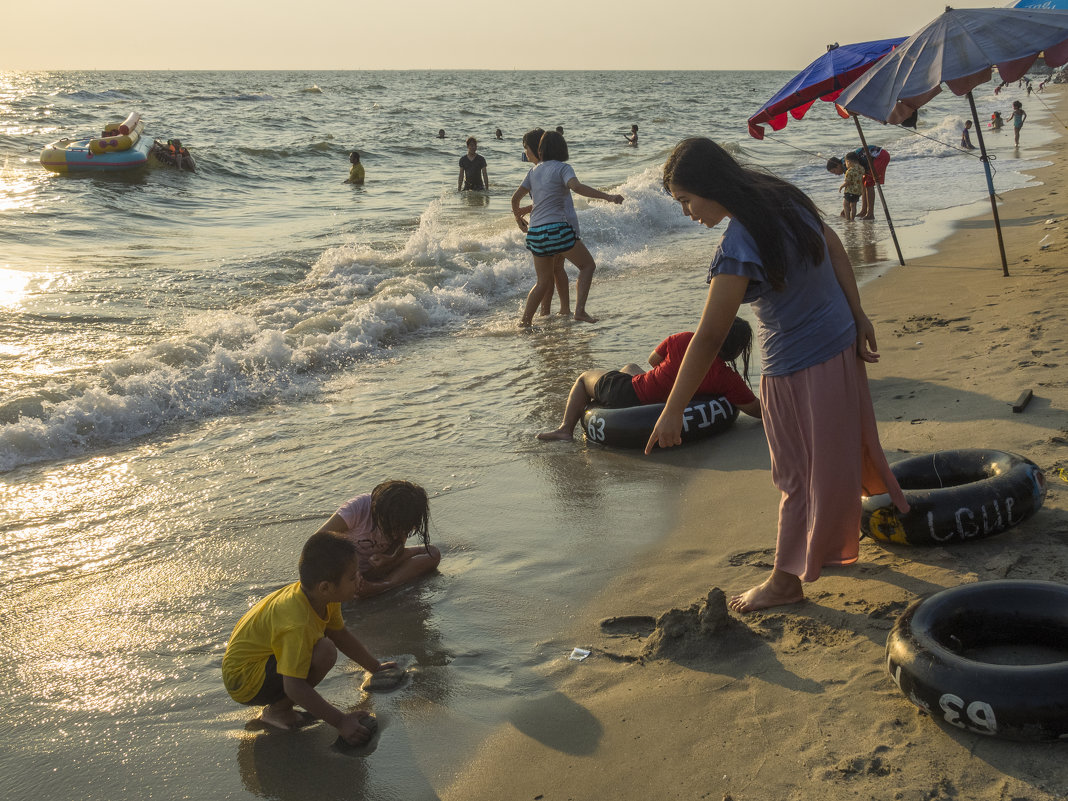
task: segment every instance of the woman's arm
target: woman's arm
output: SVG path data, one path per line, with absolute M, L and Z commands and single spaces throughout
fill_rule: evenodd
M 746 276 L 724 274 L 713 277 L 699 324 L 687 349 L 671 392 L 645 448 L 648 455 L 656 445 L 665 448 L 680 444 L 684 410 L 703 380 L 720 349 L 735 319 L 749 282 Z
M 844 294 L 854 319 L 857 331 L 857 353 L 864 361 L 874 363 L 879 359 L 873 326 L 863 310 L 857 285 L 851 262 L 840 239 L 834 231 L 824 224 L 823 232 L 837 281 Z
M 648 362 L 650 366 L 655 367 L 664 361 L 664 357 L 655 349 L 648 358 Z
M 578 179 L 573 177 L 569 179 L 566 185 L 570 190 L 582 196 L 594 199 L 600 199 L 617 204 L 621 204 L 624 199 L 622 195 L 605 193 L 581 183 Z
M 748 415 L 760 419 L 762 418 L 762 412 L 760 404 L 758 400 L 747 403 L 738 405 L 738 409 Z

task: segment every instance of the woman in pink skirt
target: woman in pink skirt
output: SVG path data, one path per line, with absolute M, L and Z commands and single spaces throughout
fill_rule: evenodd
M 683 361 L 673 389 L 645 450 L 679 444 L 684 408 L 714 358 L 741 304 L 750 303 L 757 318 L 762 352 L 761 403 L 771 458 L 773 481 L 782 492 L 774 570 L 766 581 L 729 600 L 730 608 L 741 613 L 804 600 L 802 582 L 816 581 L 823 566 L 850 564 L 858 559 L 862 496 L 888 492 L 900 511 L 909 508 L 880 447 L 864 363 L 878 361 L 873 327 L 863 311 L 851 264 L 838 236 L 822 223 L 818 209 L 802 191 L 775 176 L 740 166 L 724 149 L 709 139 L 693 138 L 679 143 L 664 166 L 664 185 L 690 218 L 710 228 L 730 219 L 709 271 L 710 288 L 703 314 Z

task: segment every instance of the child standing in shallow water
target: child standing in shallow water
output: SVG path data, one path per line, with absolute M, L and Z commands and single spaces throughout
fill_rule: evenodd
M 526 245 L 533 255 L 537 281 L 528 294 L 520 325 L 529 327 L 544 297 L 553 289 L 555 273 L 555 255 L 562 254 L 579 269 L 574 319 L 578 321 L 597 322 L 586 312 L 586 304 L 596 265 L 587 248 L 578 237 L 567 216 L 566 203 L 572 191 L 589 198 L 601 199 L 618 204 L 623 202 L 623 195 L 610 195 L 583 184 L 578 180 L 572 167 L 566 163 L 569 155 L 566 142 L 562 134 L 550 131 L 542 135 L 538 148 L 539 163 L 532 168 L 512 197 L 511 205 L 517 224 L 526 234 Z M 534 203 L 529 225 L 519 204 L 529 193 Z
M 1025 111 L 1023 110 L 1021 101 L 1014 101 L 1012 105 L 1012 122 L 1014 130 L 1014 137 L 1015 145 L 1018 146 L 1019 144 L 1020 131 L 1027 116 Z
M 554 283 L 559 301 L 559 316 L 571 316 L 569 286 L 569 280 L 564 266 L 565 254 L 559 253 L 554 256 Z M 544 129 L 536 128 L 523 135 L 522 142 L 524 150 L 523 160 L 535 165 L 540 162 L 537 153 Z M 576 238 L 580 238 L 577 217 L 570 194 L 565 197 L 565 213 L 568 221 L 574 229 Z M 541 304 L 541 316 L 548 316 L 551 312 L 551 308 L 553 292 L 551 288 L 545 295 Z M 521 215 L 525 216 L 533 210 L 533 205 L 520 208 Z
M 377 485 L 370 494 L 358 495 L 341 506 L 316 533 L 338 533 L 355 544 L 359 561 L 358 580 L 355 597 L 364 598 L 376 595 L 411 581 L 436 569 L 441 559 L 440 551 L 429 543 L 429 511 L 427 494 L 423 488 L 411 482 L 400 480 L 390 480 Z M 421 547 L 405 547 L 406 540 L 414 535 L 422 541 Z

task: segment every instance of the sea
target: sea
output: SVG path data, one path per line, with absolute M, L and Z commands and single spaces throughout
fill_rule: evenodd
M 791 72 L 0 72 L 0 664 L 3 797 L 11 799 L 433 799 L 516 707 L 549 692 L 542 668 L 569 655 L 556 639 L 582 616 L 583 602 L 671 529 L 705 445 L 645 456 L 586 443 L 538 443 L 533 434 L 557 425 L 569 387 L 581 370 L 641 361 L 665 335 L 695 326 L 706 293 L 705 274 L 719 235 L 687 219 L 661 186 L 661 166 L 674 145 L 686 136 L 711 136 L 742 160 L 795 182 L 811 195 L 846 244 L 861 284 L 899 262 L 885 218 L 848 223 L 839 218 L 841 179 L 824 171 L 826 159 L 859 146 L 856 126 L 823 101 L 761 142 L 748 136 L 746 120 L 792 76 Z M 440 572 L 417 584 L 345 607 L 347 624 L 379 657 L 397 659 L 412 670 L 407 686 L 385 697 L 360 692 L 361 671 L 344 660 L 320 688 L 335 705 L 373 709 L 385 724 L 373 750 L 355 757 L 335 750 L 329 726 L 281 736 L 249 727 L 254 712 L 229 701 L 218 670 L 231 627 L 256 599 L 295 579 L 300 546 L 342 502 L 390 477 L 418 481 L 431 494 L 432 540 L 444 552 Z M 575 198 L 582 235 L 598 265 L 587 309 L 600 321 L 589 325 L 552 315 L 526 331 L 516 325 L 534 271 L 508 203 L 527 170 L 520 141 L 525 130 L 562 126 L 579 180 L 626 198 L 620 206 Z M 905 260 L 929 252 L 957 220 L 990 207 L 980 159 L 957 148 L 968 104 L 948 91 L 923 108 L 916 131 L 862 122 L 867 139 L 892 151 L 884 195 Z M 196 173 L 150 168 L 132 173 L 54 174 L 40 167 L 39 151 L 53 141 L 93 135 L 137 110 L 150 137 L 180 138 L 196 159 Z M 1052 133 L 1045 96 L 988 83 L 975 90 L 981 121 L 1020 98 L 1029 117 L 1016 150 L 1010 128 L 985 133 L 997 193 L 1032 184 Z M 488 162 L 489 191 L 457 193 L 458 163 L 470 135 Z M 366 184 L 345 184 L 352 149 L 361 153 Z M 623 137 L 639 124 L 637 148 Z M 730 454 L 729 433 L 715 447 Z

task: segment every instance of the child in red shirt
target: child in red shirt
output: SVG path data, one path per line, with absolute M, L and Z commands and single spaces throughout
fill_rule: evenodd
M 644 371 L 636 364 L 627 364 L 619 370 L 591 369 L 582 373 L 573 386 L 568 398 L 561 425 L 556 429 L 536 434 L 540 440 L 572 440 L 574 428 L 588 405 L 593 404 L 608 408 L 622 408 L 664 402 L 669 395 L 693 333 L 683 332 L 668 336 L 649 356 L 650 371 Z M 748 322 L 741 318 L 736 318 L 720 352 L 697 390 L 696 395 L 723 395 L 733 405 L 750 416 L 761 418 L 760 404 L 748 385 L 748 365 L 752 342 L 752 331 Z M 736 371 L 735 362 L 740 356 L 743 360 L 743 376 Z

